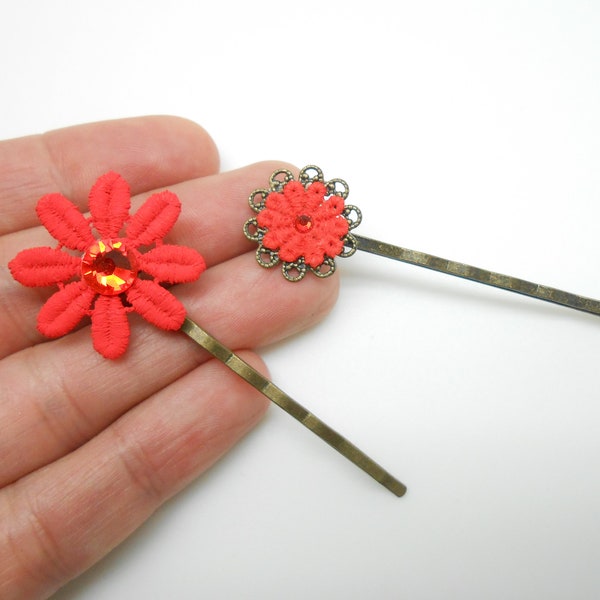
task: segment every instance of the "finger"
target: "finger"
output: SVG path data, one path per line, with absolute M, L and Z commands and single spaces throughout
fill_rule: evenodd
M 45 597 L 97 561 L 138 527 L 161 504 L 211 465 L 262 416 L 267 404 L 259 393 L 214 360 L 206 363 L 132 410 L 84 446 L 48 467 L 32 474 L 0 492 L 0 597 Z M 265 367 L 254 355 L 243 353 L 244 358 L 263 371 Z
M 5 392 L 0 408 L 0 456 L 0 482 L 5 484 L 73 450 L 95 435 L 131 407 L 170 384 L 208 358 L 183 334 L 161 331 L 132 316 L 130 320 L 132 328 L 130 347 L 124 357 L 116 361 L 105 360 L 93 350 L 87 327 L 62 338 L 24 350 L 0 361 L 0 376 Z M 259 268 L 251 252 L 209 269 L 197 282 L 175 290 L 191 317 L 230 348 L 252 348 L 275 342 L 320 320 L 334 304 L 338 289 L 337 275 L 325 280 L 307 277 L 300 286 L 289 283 L 277 271 Z
M 134 194 L 216 172 L 218 168 L 218 154 L 213 141 L 199 125 L 180 118 L 159 116 L 126 119 L 83 125 L 57 130 L 44 134 L 0 142 L 0 212 L 3 216 L 0 225 L 0 234 L 21 230 L 38 224 L 34 208 L 40 196 L 52 192 L 60 192 L 82 207 L 86 205 L 90 184 L 101 174 L 117 167 L 129 183 Z
M 181 216 L 166 241 L 196 248 L 204 257 L 208 265 L 214 265 L 247 251 L 253 247 L 241 232 L 244 222 L 253 215 L 248 205 L 248 196 L 255 188 L 267 186 L 271 173 L 283 164 L 279 162 L 264 162 L 226 173 L 201 178 L 170 186 L 170 190 L 177 194 L 183 205 Z M 0 275 L 0 325 L 3 335 L 0 339 L 0 357 L 4 356 L 44 340 L 43 336 L 32 326 L 42 305 L 56 289 L 46 288 L 26 288 L 12 279 L 6 265 L 17 253 L 25 248 L 56 245 L 43 226 L 0 237 Z M 133 199 L 132 214 L 143 202 L 148 195 L 144 194 Z

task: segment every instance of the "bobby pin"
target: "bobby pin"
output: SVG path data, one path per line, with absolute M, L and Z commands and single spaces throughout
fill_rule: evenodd
M 99 178 L 91 189 L 89 197 L 90 219 L 86 219 L 76 206 L 63 195 L 56 193 L 43 196 L 37 204 L 36 211 L 42 223 L 59 244 L 56 248 L 40 247 L 23 250 L 8 264 L 13 277 L 26 287 L 58 286 L 58 291 L 47 300 L 38 314 L 37 327 L 42 334 L 54 338 L 67 334 L 86 316 L 91 317 L 91 331 L 94 348 L 106 358 L 117 359 L 126 352 L 130 335 L 127 313 L 136 312 L 151 323 L 164 330 L 181 331 L 382 485 L 397 496 L 405 495 L 406 487 L 350 442 L 307 410 L 186 316 L 184 305 L 162 285 L 195 281 L 206 267 L 202 256 L 192 248 L 167 244 L 162 241 L 179 216 L 181 205 L 177 197 L 168 191 L 152 194 L 130 218 L 130 188 L 119 174 L 109 172 Z M 79 252 L 78 257 L 64 249 Z
M 336 269 L 335 256 L 349 257 L 359 250 L 531 297 L 600 316 L 600 301 L 506 275 L 361 236 L 353 232 L 363 218 L 357 206 L 345 204 L 349 191 L 348 183 L 340 179 L 325 180 L 320 168 L 311 164 L 301 169 L 297 182 L 289 170 L 280 168 L 271 175 L 269 189 L 256 189 L 249 197 L 249 205 L 258 215 L 245 222 L 244 231 L 247 238 L 258 243 L 256 258 L 260 265 L 268 269 L 280 264 L 285 278 L 290 281 L 301 281 L 309 270 L 320 278 L 331 276 Z

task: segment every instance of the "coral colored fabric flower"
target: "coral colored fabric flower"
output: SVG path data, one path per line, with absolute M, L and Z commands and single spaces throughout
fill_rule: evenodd
M 41 222 L 59 243 L 56 248 L 44 247 L 23 250 L 8 264 L 14 279 L 27 286 L 43 286 L 58 285 L 59 289 L 43 306 L 38 316 L 38 328 L 41 333 L 52 338 L 62 336 L 76 327 L 83 317 L 90 316 L 94 348 L 106 358 L 119 358 L 127 348 L 130 334 L 127 313 L 135 311 L 151 323 L 165 330 L 176 330 L 181 327 L 186 313 L 183 305 L 161 285 L 195 281 L 206 268 L 202 255 L 188 247 L 163 244 L 163 238 L 171 230 L 181 211 L 180 201 L 172 192 L 164 191 L 151 195 L 134 215 L 130 217 L 130 190 L 126 181 L 118 174 L 110 171 L 98 179 L 89 193 L 90 220 L 86 219 L 74 204 L 59 193 L 44 195 L 37 204 L 36 211 Z M 63 248 L 79 252 L 79 257 L 67 252 Z
M 261 240 L 264 247 L 274 250 L 278 250 L 280 259 L 287 262 L 293 262 L 302 257 L 309 266 L 315 268 L 322 264 L 326 256 L 333 258 L 342 252 L 343 246 L 342 238 L 348 233 L 348 223 L 342 215 L 345 207 L 343 198 L 331 195 L 326 201 L 327 189 L 321 181 L 315 181 L 306 188 L 299 182 L 293 181 L 284 186 L 283 193 L 271 192 L 266 199 L 265 209 L 259 213 L 257 220 L 259 227 L 269 230 Z
M 250 207 L 259 214 L 245 223 L 244 232 L 248 238 L 259 243 L 257 259 L 261 266 L 270 268 L 282 260 L 282 273 L 289 281 L 297 281 L 303 278 L 307 268 L 320 277 L 330 276 L 335 270 L 335 256 L 350 256 L 355 250 L 355 239 L 349 232 L 360 223 L 360 212 L 356 206 L 344 205 L 348 191 L 347 184 L 341 180 L 324 181 L 322 171 L 312 164 L 301 170 L 298 181 L 294 180 L 291 172 L 284 169 L 272 174 L 270 190 L 255 190 L 250 197 Z M 342 185 L 344 191 L 340 194 L 336 193 L 336 185 Z M 350 213 L 356 214 L 356 220 L 351 220 Z M 284 176 L 283 182 L 279 177 Z

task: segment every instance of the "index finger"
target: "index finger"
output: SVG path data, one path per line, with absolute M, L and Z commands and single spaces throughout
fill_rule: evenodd
M 80 207 L 86 206 L 90 181 L 119 164 L 119 171 L 130 184 L 132 195 L 218 172 L 219 163 L 218 152 L 212 139 L 202 127 L 186 119 L 168 116 L 151 116 L 116 120 L 70 127 L 42 134 L 0 142 L 0 235 L 39 225 L 34 208 L 40 197 L 52 191 L 59 191 Z

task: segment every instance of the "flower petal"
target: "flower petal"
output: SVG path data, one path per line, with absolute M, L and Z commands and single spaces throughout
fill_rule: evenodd
M 49 298 L 38 314 L 38 330 L 43 334 L 49 337 L 59 337 L 71 331 L 83 317 L 87 315 L 95 295 L 94 291 L 81 281 L 77 281 L 69 284 Z
M 307 251 L 310 251 L 311 247 L 311 240 L 302 234 L 294 232 L 294 234 L 288 236 L 282 240 L 281 246 L 279 249 L 279 256 L 281 260 L 288 262 L 293 262 L 306 255 Z
M 47 286 L 67 281 L 77 273 L 80 268 L 81 262 L 80 258 L 59 250 L 47 247 L 39 247 L 22 250 L 8 265 L 12 275 L 18 282 L 26 286 Z
M 165 191 L 151 195 L 131 219 L 126 229 L 128 239 L 136 246 L 145 245 L 149 245 L 163 238 L 169 231 L 177 220 L 181 210 L 181 204 L 176 195 L 168 191 Z
M 339 239 L 333 238 L 324 241 L 321 246 L 319 250 L 329 257 L 334 258 L 341 253 L 344 247 L 343 242 Z
M 151 323 L 162 329 L 169 330 L 176 330 L 180 328 L 185 318 L 186 312 L 182 304 L 171 293 L 153 281 L 137 279 L 133 286 L 126 292 L 127 299 L 138 313 Z
M 38 202 L 36 209 L 39 219 L 53 237 L 68 248 L 83 251 L 94 242 L 88 222 L 76 206 L 61 194 L 54 193 L 43 196 Z
M 265 201 L 266 210 L 276 211 L 281 212 L 285 212 L 288 206 L 288 202 L 284 194 L 277 192 L 270 192 Z M 264 208 L 259 214 L 259 216 L 265 212 Z
M 258 214 L 257 219 L 257 223 L 259 227 L 264 228 L 269 228 L 273 226 L 276 222 L 278 218 L 278 214 L 275 210 L 267 208 L 263 210 Z
M 317 210 L 324 203 L 328 203 L 329 201 L 325 202 L 325 196 L 327 192 L 327 189 L 324 184 L 318 181 L 315 181 L 307 188 L 306 193 L 305 202 L 307 207 L 310 212 Z
M 311 249 L 305 256 L 305 262 L 311 267 L 315 268 L 322 264 L 324 260 L 324 253 L 319 250 L 315 250 Z
M 119 296 L 110 296 L 98 295 L 92 313 L 92 325 L 91 329 L 94 348 L 105 358 L 116 359 L 124 353 L 128 346 L 130 331 L 126 310 Z
M 125 221 L 129 217 L 130 201 L 130 189 L 128 183 L 118 174 L 114 172 L 109 172 L 98 178 L 91 190 L 89 196 L 89 207 L 91 212 L 93 225 L 102 237 L 117 237 Z
M 137 261 L 139 269 L 154 277 L 157 282 L 180 283 L 195 281 L 206 268 L 205 260 L 197 251 L 189 247 L 163 244 L 140 256 Z
M 315 181 L 307 187 L 307 191 L 311 193 L 319 196 L 323 199 L 327 192 L 327 187 L 320 181 Z
M 282 243 L 282 238 L 280 232 L 277 230 L 269 230 L 264 236 L 262 241 L 262 245 L 266 248 L 273 250 L 277 250 L 281 247 Z
M 284 210 L 289 214 L 294 216 L 306 212 L 307 202 L 310 196 L 308 195 L 306 190 L 300 182 L 292 181 L 286 185 L 283 192 L 288 206 Z
M 332 216 L 337 215 L 341 215 L 345 207 L 344 201 L 341 197 L 337 196 L 331 196 L 327 201 L 323 203 L 323 209 L 324 213 Z
M 349 226 L 347 220 L 343 217 L 337 217 L 333 219 L 332 226 L 332 232 L 334 232 L 336 237 L 342 238 L 347 234 L 349 230 Z

